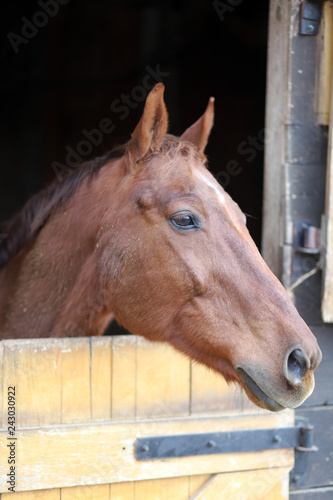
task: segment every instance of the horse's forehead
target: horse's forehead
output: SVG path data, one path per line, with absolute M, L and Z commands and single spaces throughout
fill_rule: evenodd
M 210 172 L 202 170 L 200 169 L 195 169 L 193 172 L 194 179 L 197 180 L 207 186 L 213 191 L 221 205 L 224 206 L 226 202 L 226 199 L 221 187 L 209 173 Z

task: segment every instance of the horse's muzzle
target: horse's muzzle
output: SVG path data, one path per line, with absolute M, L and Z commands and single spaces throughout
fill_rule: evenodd
M 252 401 L 259 406 L 272 411 L 281 411 L 286 408 L 273 399 L 264 392 L 255 381 L 246 371 L 241 368 L 238 368 L 238 371 L 241 377 L 243 384 L 243 386 L 247 394 Z

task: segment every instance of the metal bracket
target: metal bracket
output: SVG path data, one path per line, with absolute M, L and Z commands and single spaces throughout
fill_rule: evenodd
M 311 225 L 307 223 L 296 221 L 298 222 L 294 222 L 294 251 L 302 254 L 319 255 L 321 248 L 320 233 L 320 229 Z
M 301 4 L 300 19 L 300 34 L 313 36 L 318 34 L 319 25 L 321 16 L 321 8 L 322 0 L 303 0 Z
M 262 429 L 235 431 L 212 433 L 204 433 L 180 435 L 147 437 L 137 439 L 135 448 L 136 458 L 141 461 L 142 460 L 163 459 L 168 458 L 242 452 L 249 452 L 267 450 L 271 449 L 294 448 L 300 452 L 311 452 L 319 450 L 313 444 L 313 426 L 303 421 L 296 421 L 296 425 L 292 427 L 276 429 Z

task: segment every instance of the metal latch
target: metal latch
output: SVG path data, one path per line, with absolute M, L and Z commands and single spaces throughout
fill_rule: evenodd
M 321 246 L 320 233 L 320 229 L 309 224 L 302 222 L 294 222 L 294 248 L 296 252 L 305 254 L 318 255 L 320 254 Z
M 317 35 L 318 33 L 319 26 L 321 14 L 321 6 L 322 2 L 319 0 L 303 0 L 301 4 L 300 19 L 300 35 Z
M 313 445 L 313 426 L 307 422 L 296 420 L 296 426 L 277 429 L 261 429 L 211 433 L 203 433 L 179 435 L 146 437 L 137 439 L 135 448 L 136 458 L 139 460 L 146 460 L 193 456 L 231 453 L 242 452 L 248 452 L 289 448 L 294 448 L 298 451 L 303 452 L 309 452 L 318 451 L 317 447 Z

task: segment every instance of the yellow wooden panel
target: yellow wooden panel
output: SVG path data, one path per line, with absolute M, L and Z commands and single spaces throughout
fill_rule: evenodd
M 61 500 L 110 500 L 110 487 L 107 483 L 102 485 L 86 486 L 80 486 L 68 488 L 61 488 Z
M 112 418 L 117 420 L 134 418 L 136 414 L 136 347 L 137 337 L 131 335 L 113 336 L 112 349 Z
M 149 421 L 117 422 L 47 426 L 43 428 L 19 429 L 17 433 L 17 455 L 19 459 L 19 480 L 16 489 L 27 490 L 38 487 L 42 489 L 48 488 L 74 486 L 84 484 L 95 484 L 182 476 L 241 470 L 263 469 L 269 467 L 292 467 L 294 458 L 294 450 L 270 450 L 259 452 L 199 456 L 157 460 L 137 461 L 134 452 L 135 444 L 137 437 L 206 432 L 212 432 L 259 428 L 279 428 L 293 424 L 293 412 L 286 411 L 278 414 L 223 417 L 198 418 L 156 419 Z M 7 458 L 5 454 L 0 454 L 0 492 L 6 492 L 7 488 L 5 483 L 8 470 Z M 7 430 L 0 431 L 0 449 L 6 449 L 7 439 Z
M 232 384 L 228 385 L 222 376 L 214 371 L 198 363 L 192 362 L 191 403 L 191 414 L 218 412 L 233 412 L 241 410 L 242 406 L 242 396 L 239 388 Z
M 191 495 L 197 491 L 200 487 L 208 481 L 211 476 L 210 474 L 200 474 L 202 475 L 197 475 L 189 476 L 189 494 Z
M 290 467 L 281 467 L 283 468 L 270 469 L 255 471 L 221 474 L 217 474 L 213 476 L 195 493 L 191 496 L 189 500 L 222 500 L 226 499 L 239 500 L 286 500 L 290 497 L 288 492 Z
M 61 500 L 60 488 L 49 490 L 39 490 L 24 492 L 13 493 L 1 494 L 1 500 Z
M 9 386 L 15 386 L 16 400 L 17 426 L 26 426 L 61 423 L 61 357 L 64 341 L 59 339 L 21 339 L 19 340 L 8 340 L 2 341 L 4 351 L 3 370 L 3 384 L 4 390 L 3 399 L 4 409 L 7 401 L 7 391 Z
M 322 12 L 319 32 L 318 37 L 318 59 L 317 70 L 316 93 L 316 120 L 319 125 L 329 125 L 330 119 L 330 110 L 332 77 L 333 55 L 333 4 L 329 1 L 324 1 L 322 8 Z
M 62 423 L 89 421 L 91 417 L 91 403 L 90 380 L 90 343 L 89 338 L 70 338 L 67 344 L 62 350 Z
M 111 419 L 111 372 L 112 350 L 112 337 L 104 336 L 106 337 L 91 337 L 91 388 L 92 410 L 92 421 Z
M 8 388 L 2 383 L 0 385 L 0 428 L 5 426 L 6 424 L 7 426 L 7 396 L 6 392 Z M 4 374 L 3 370 L 4 366 L 3 357 L 4 345 L 3 341 L 1 342 L 0 343 L 0 380 L 4 382 Z
M 134 482 L 132 481 L 128 481 L 130 482 L 114 483 L 110 484 L 110 500 L 135 500 Z
M 189 481 L 188 477 L 178 477 L 176 478 L 160 479 L 145 481 L 139 481 L 135 482 L 135 498 L 145 500 L 188 500 L 189 496 Z
M 327 168 L 326 171 L 326 190 L 325 217 L 323 217 L 323 227 L 322 244 L 325 251 L 324 255 L 324 259 L 322 287 L 322 317 L 324 322 L 333 323 L 333 85 L 332 83 L 331 88 L 330 121 L 328 143 Z M 333 81 L 333 76 L 331 72 L 331 78 Z M 331 38 L 333 35 L 331 32 Z
M 152 343 L 143 338 L 138 338 L 137 349 L 137 417 L 185 416 L 189 415 L 190 397 L 190 361 L 188 358 L 176 351 L 169 345 L 162 343 Z

